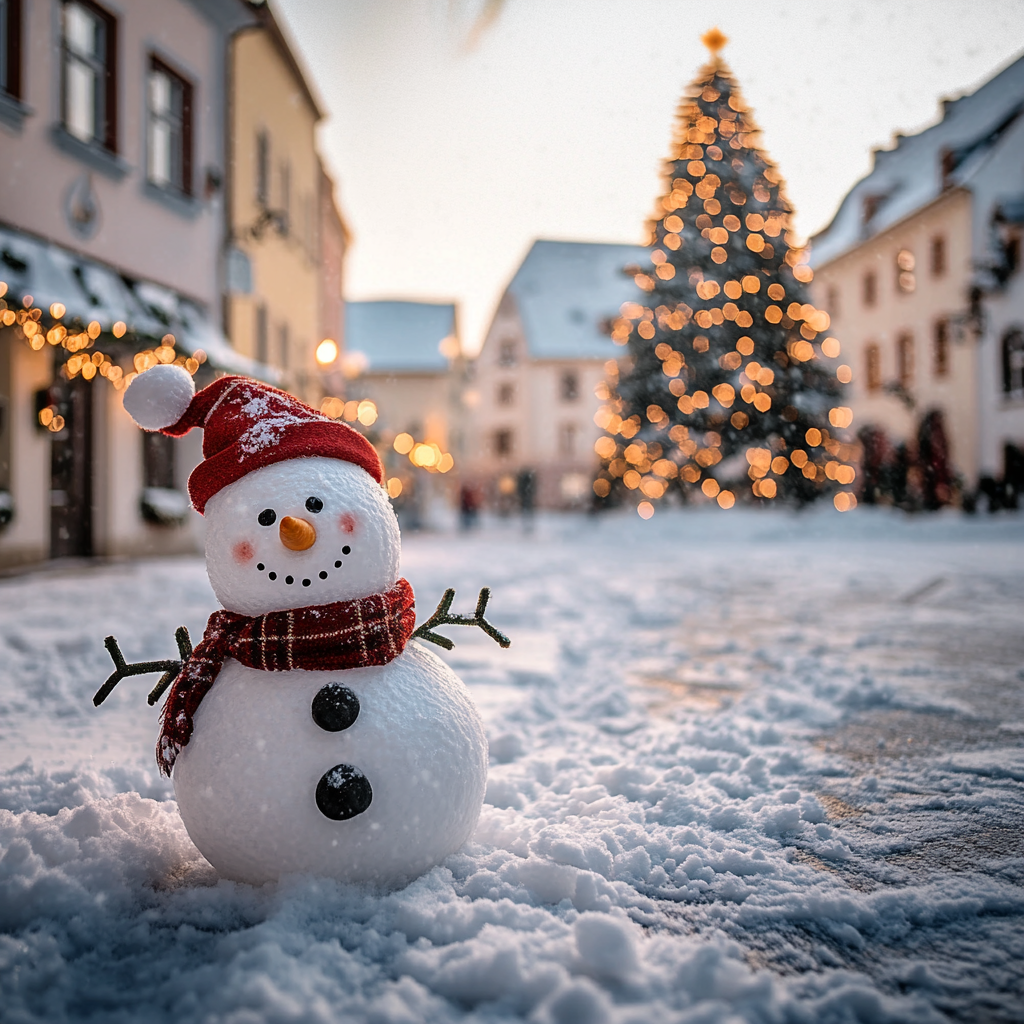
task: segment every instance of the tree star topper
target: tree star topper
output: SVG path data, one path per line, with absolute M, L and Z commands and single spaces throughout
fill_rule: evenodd
M 713 54 L 717 54 L 728 43 L 728 37 L 716 26 L 711 29 L 700 38 L 702 42 Z

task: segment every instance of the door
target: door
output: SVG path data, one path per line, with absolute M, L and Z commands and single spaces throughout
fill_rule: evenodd
M 49 392 L 55 414 L 64 417 L 64 427 L 52 436 L 51 463 L 51 485 L 50 554 L 52 558 L 90 556 L 93 552 L 92 508 L 93 444 L 93 384 L 79 376 L 67 382 L 59 372 Z

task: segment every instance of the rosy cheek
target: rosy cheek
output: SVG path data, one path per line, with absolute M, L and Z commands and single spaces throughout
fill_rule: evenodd
M 254 549 L 252 543 L 247 540 L 243 540 L 234 545 L 232 552 L 236 562 L 243 564 L 251 561 L 254 556 Z
M 342 530 L 345 534 L 352 534 L 356 531 L 357 522 L 356 517 L 350 513 L 345 513 L 340 516 L 339 522 Z

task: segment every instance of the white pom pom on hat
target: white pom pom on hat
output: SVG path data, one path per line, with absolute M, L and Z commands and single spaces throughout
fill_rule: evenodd
M 124 392 L 123 405 L 138 426 L 149 431 L 161 430 L 177 423 L 189 407 L 195 394 L 195 385 L 192 377 L 184 368 L 172 364 L 155 366 L 134 378 Z

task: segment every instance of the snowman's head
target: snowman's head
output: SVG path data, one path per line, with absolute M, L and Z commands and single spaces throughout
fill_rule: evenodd
M 218 491 L 205 504 L 207 571 L 216 596 L 227 610 L 248 615 L 364 597 L 390 589 L 399 577 L 400 537 L 396 516 L 382 487 L 361 467 L 338 459 L 323 457 L 302 457 L 275 463 L 253 471 Z

